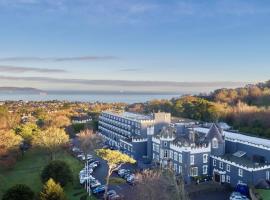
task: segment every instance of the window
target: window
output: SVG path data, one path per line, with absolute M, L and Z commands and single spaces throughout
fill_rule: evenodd
M 164 146 L 167 147 L 167 142 L 164 142 Z
M 216 161 L 217 160 L 213 159 L 213 166 L 216 166 Z
M 177 152 L 174 152 L 174 160 L 177 161 L 178 161 L 178 156 Z
M 191 177 L 195 177 L 198 176 L 198 167 L 193 167 L 191 168 L 190 169 L 190 175 Z
M 193 165 L 194 165 L 194 155 L 191 155 L 190 158 L 190 164 Z
M 243 170 L 242 169 L 238 169 L 238 174 L 241 178 L 243 175 Z
M 205 165 L 203 167 L 203 173 L 204 175 L 208 174 L 208 167 L 209 166 Z
M 170 151 L 170 157 L 172 160 L 174 155 L 173 151 Z
M 174 164 L 174 171 L 177 172 L 177 164 Z
M 230 171 L 230 165 L 229 164 L 225 165 L 228 166 L 226 168 L 229 173 Z
M 182 154 L 179 154 L 179 163 L 182 163 Z
M 229 183 L 230 183 L 230 176 L 228 174 L 226 177 L 226 182 Z
M 207 163 L 208 161 L 208 154 L 203 154 L 203 163 Z
M 215 138 L 213 138 L 212 141 L 212 148 L 218 148 L 218 140 Z
M 266 180 L 270 180 L 270 171 L 266 171 Z
M 182 174 L 182 166 L 179 165 L 179 174 Z
M 219 166 L 220 169 L 223 169 L 223 162 L 220 161 Z
M 164 152 L 164 158 L 168 158 L 168 151 L 166 149 Z

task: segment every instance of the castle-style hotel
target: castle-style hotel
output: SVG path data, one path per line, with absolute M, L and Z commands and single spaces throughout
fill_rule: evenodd
M 107 144 L 114 148 L 119 150 L 124 153 L 129 155 L 140 162 L 151 162 L 165 167 L 169 165 L 173 168 L 176 173 L 182 175 L 186 183 L 190 183 L 193 180 L 206 177 L 212 177 L 215 182 L 227 183 L 234 187 L 239 183 L 245 183 L 249 185 L 255 185 L 262 180 L 270 180 L 270 140 L 263 139 L 249 136 L 245 134 L 229 131 L 224 124 L 199 124 L 198 122 L 178 120 L 171 120 L 171 113 L 156 113 L 152 115 L 143 115 L 126 112 L 102 112 L 99 119 L 99 131 L 104 138 Z

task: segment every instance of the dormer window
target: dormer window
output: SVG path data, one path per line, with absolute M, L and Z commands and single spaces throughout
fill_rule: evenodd
M 212 148 L 218 148 L 218 140 L 215 138 L 213 138 L 212 141 Z

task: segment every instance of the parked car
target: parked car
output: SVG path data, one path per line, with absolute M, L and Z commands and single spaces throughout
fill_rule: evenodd
M 129 177 L 128 175 L 126 179 L 127 183 L 128 183 L 132 185 L 134 184 L 135 178 L 135 174 L 130 174 Z
M 249 196 L 249 189 L 247 185 L 248 184 L 241 183 L 237 184 L 237 185 L 235 189 L 235 191 L 240 193 L 245 196 Z
M 98 180 L 95 179 L 95 180 L 90 181 L 90 186 L 91 188 L 95 188 L 102 185 L 101 184 Z
M 79 148 L 75 147 L 73 147 L 72 150 L 72 152 L 77 153 L 81 153 L 81 150 Z
M 118 175 L 121 177 L 126 179 L 126 175 L 127 176 L 131 173 L 130 170 L 125 169 L 121 169 L 118 171 Z
M 100 185 L 102 186 L 99 186 L 93 189 L 92 192 L 94 194 L 104 193 L 105 191 L 105 185 Z
M 242 193 L 237 192 L 233 192 L 230 196 L 230 200 L 249 200 L 249 198 L 248 198 L 244 195 L 240 194 Z
M 91 176 L 86 176 L 82 177 L 84 176 L 80 177 L 80 184 L 84 184 L 87 180 L 92 181 L 96 180 L 93 176 L 89 175 Z
M 107 199 L 110 200 L 116 200 L 120 199 L 120 197 L 116 192 L 115 190 L 109 190 L 107 193 Z

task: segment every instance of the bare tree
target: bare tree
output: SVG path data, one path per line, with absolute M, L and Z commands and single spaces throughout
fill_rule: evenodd
M 85 156 L 85 158 L 87 158 L 87 154 L 94 151 L 96 149 L 100 148 L 102 143 L 102 141 L 101 137 L 97 134 L 91 129 L 87 129 L 80 131 L 81 132 L 77 135 L 78 139 L 80 148 L 83 152 Z
M 131 196 L 130 198 L 134 200 L 138 199 L 159 200 L 186 200 L 188 199 L 186 194 L 185 194 L 183 181 L 179 180 L 176 179 L 174 174 L 167 170 L 155 169 L 153 170 L 146 170 L 140 173 L 136 174 L 136 183 L 132 192 L 131 191 Z

